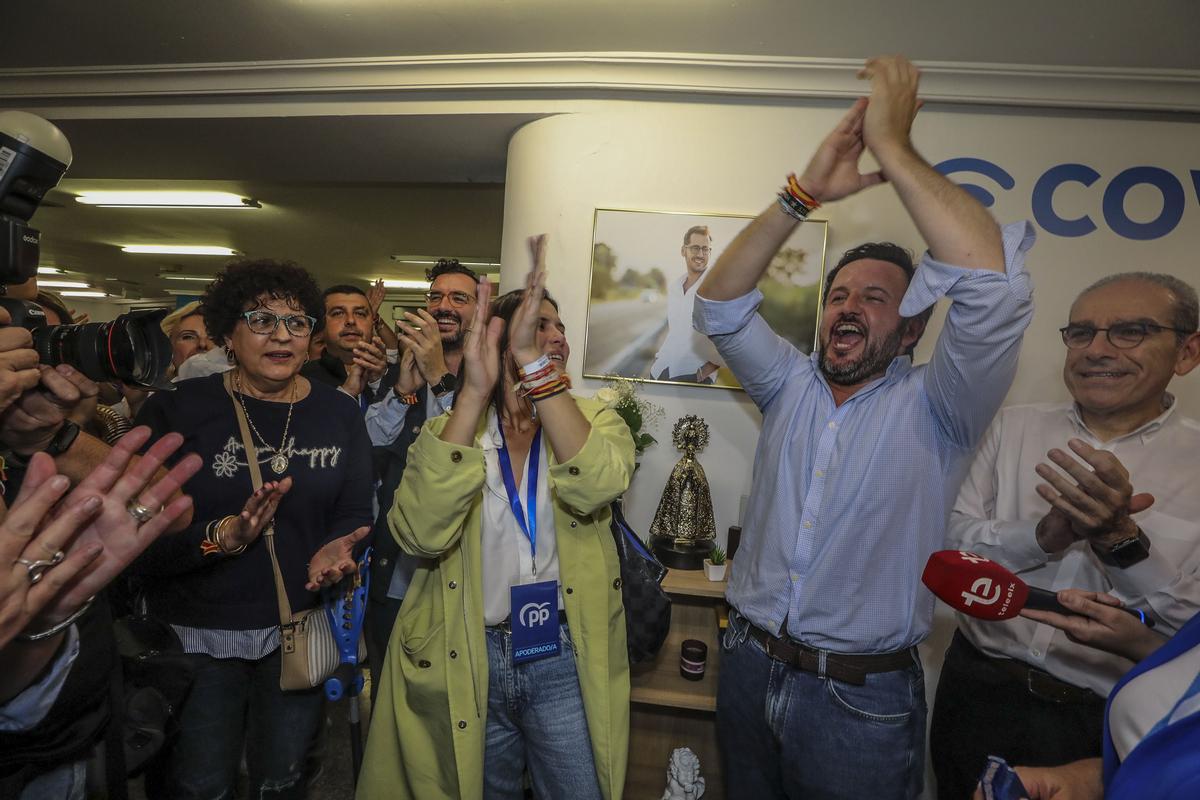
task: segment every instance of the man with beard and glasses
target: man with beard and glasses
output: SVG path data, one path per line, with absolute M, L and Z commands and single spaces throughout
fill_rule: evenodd
M 914 149 L 909 134 L 917 108 L 918 70 L 903 57 L 870 59 L 858 76 L 871 81 L 871 95 L 858 101 L 820 145 L 800 178 L 791 175 L 778 199 L 743 230 L 707 274 L 695 302 L 694 325 L 709 336 L 763 416 L 742 540 L 726 595 L 731 606 L 718 687 L 717 722 L 728 794 L 732 798 L 911 798 L 920 795 L 924 770 L 925 700 L 922 669 L 916 648 L 932 627 L 933 596 L 919 584 L 927 557 L 943 547 L 949 512 L 975 446 L 999 407 L 1014 377 L 1021 337 L 1032 316 L 1030 280 L 1022 265 L 1034 236 L 1027 222 L 1001 228 L 979 202 L 934 170 Z M 756 310 L 764 297 L 754 286 L 801 220 L 820 204 L 852 195 L 888 180 L 929 248 L 917 268 L 903 249 L 891 244 L 866 244 L 847 253 L 827 276 L 817 351 L 808 357 L 772 331 Z M 942 296 L 951 304 L 929 364 L 914 367 L 910 354 L 923 332 L 930 307 Z M 877 159 L 882 171 L 862 175 L 858 165 L 865 148 Z
M 426 295 L 426 308 L 405 314 L 405 321 L 399 323 L 399 340 L 403 350 L 396 382 L 386 396 L 367 410 L 366 424 L 375 449 L 378 513 L 372 534 L 374 549 L 366 619 L 366 639 L 373 678 L 377 677 L 397 613 L 419 559 L 401 552 L 387 525 L 386 517 L 406 466 L 408 451 L 426 420 L 449 410 L 463 359 L 462 347 L 467 325 L 475 310 L 478 275 L 455 259 L 441 259 L 426 274 L 432 285 Z
M 395 367 L 389 368 L 384 350 L 372 340 L 375 318 L 375 313 L 365 292 L 354 285 L 335 285 L 323 291 L 325 312 L 321 327 L 325 350 L 318 359 L 308 361 L 299 373 L 309 379 L 337 387 L 357 400 L 363 410 L 386 394 L 396 374 Z

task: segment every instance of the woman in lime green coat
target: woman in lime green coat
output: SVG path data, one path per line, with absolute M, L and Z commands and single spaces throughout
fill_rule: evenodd
M 557 309 L 544 291 L 544 236 L 532 240 L 535 265 L 523 290 L 501 297 L 489 322 L 490 284 L 482 279 L 476 312 L 464 344 L 464 367 L 453 413 L 428 421 L 413 448 L 388 523 L 404 550 L 427 559 L 413 578 L 395 626 L 382 673 L 358 791 L 359 800 L 402 798 L 520 798 L 526 769 L 540 798 L 621 798 L 625 778 L 629 722 L 629 675 L 618 561 L 610 530 L 609 503 L 628 488 L 634 465 L 633 442 L 623 421 L 609 408 L 568 394 L 563 370 L 569 350 Z

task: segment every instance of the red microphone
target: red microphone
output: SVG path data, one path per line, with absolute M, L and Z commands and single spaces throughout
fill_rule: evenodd
M 1013 618 L 1024 608 L 1052 611 L 1067 615 L 1075 613 L 1058 602 L 1056 593 L 1028 585 L 1016 575 L 1001 565 L 985 557 L 967 551 L 943 550 L 930 555 L 921 580 L 936 596 L 956 610 L 973 617 L 986 620 L 1001 620 Z M 1121 608 L 1149 627 L 1154 627 L 1154 620 L 1138 609 Z

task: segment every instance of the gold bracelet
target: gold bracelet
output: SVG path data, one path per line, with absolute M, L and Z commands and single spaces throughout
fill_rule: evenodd
M 240 554 L 246 550 L 247 545 L 243 544 L 232 550 L 227 548 L 224 541 L 224 535 L 226 526 L 230 521 L 238 519 L 236 515 L 229 515 L 222 519 L 216 526 L 215 537 L 218 546 L 222 552 L 228 555 L 236 555 Z

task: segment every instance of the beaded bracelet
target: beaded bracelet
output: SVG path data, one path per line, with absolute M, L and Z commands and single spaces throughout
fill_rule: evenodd
M 570 377 L 564 374 L 560 374 L 554 380 L 537 387 L 534 391 L 527 392 L 525 396 L 534 401 L 543 400 L 569 390 L 571 387 Z
M 779 192 L 778 199 L 781 209 L 790 216 L 800 221 L 806 220 L 810 213 L 820 207 L 820 203 L 801 187 L 793 172 L 788 176 L 787 185 Z

